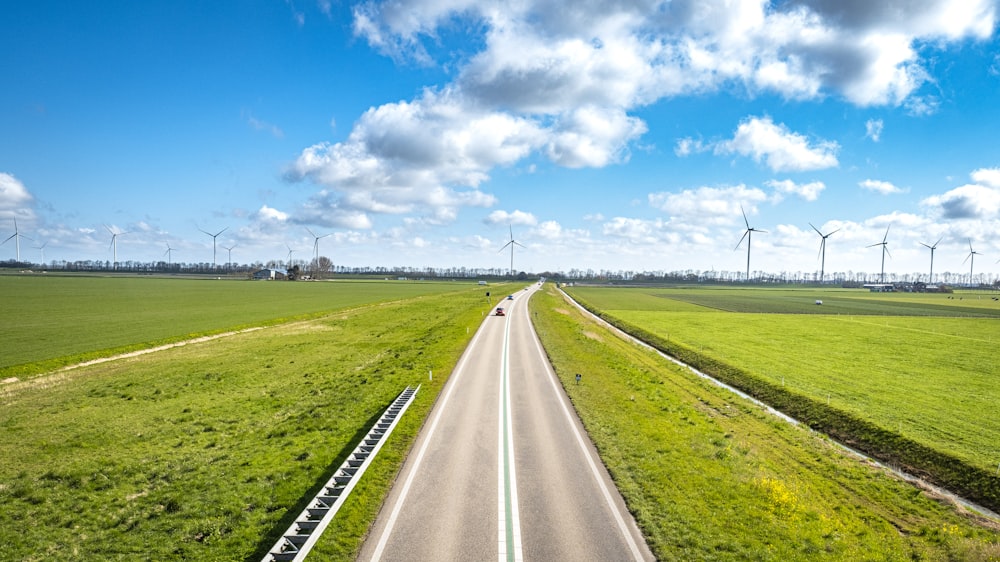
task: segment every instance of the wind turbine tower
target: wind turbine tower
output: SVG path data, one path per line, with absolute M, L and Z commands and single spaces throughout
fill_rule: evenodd
M 306 229 L 313 238 L 314 236 L 313 255 L 314 253 L 313 260 L 314 267 L 318 270 L 319 266 L 319 240 L 326 237 L 331 235 L 333 233 L 330 233 L 320 236 L 315 235 L 307 226 Z M 316 272 L 314 270 L 314 275 Z
M 33 240 L 30 238 L 25 236 L 19 232 L 16 220 L 16 218 L 14 218 L 15 233 L 10 236 L 4 240 L 3 244 L 12 239 L 16 240 L 15 241 L 16 255 L 16 261 L 20 263 L 20 259 L 19 242 L 20 238 L 26 238 L 29 240 Z
M 213 269 L 217 268 L 216 263 L 216 240 L 219 235 L 228 229 L 228 227 L 226 227 L 214 234 L 199 228 L 200 231 L 212 237 L 213 239 Z
M 970 262 L 970 270 L 969 285 L 972 286 L 973 284 L 973 277 L 974 255 L 982 255 L 981 253 L 974 251 L 970 237 L 969 242 L 970 252 L 966 258 L 963 262 L 968 261 Z
M 172 251 L 176 251 L 168 244 L 167 245 L 167 251 L 166 249 L 164 256 L 165 254 L 168 258 L 168 269 L 170 269 L 171 265 L 171 261 Z
M 920 244 L 929 249 L 930 249 L 931 253 L 929 281 L 929 283 L 933 283 L 933 268 L 934 252 L 940 242 L 943 238 L 939 238 L 939 240 L 932 245 L 928 245 L 921 242 Z
M 228 252 L 227 271 L 231 271 L 232 262 L 231 255 L 231 251 L 238 245 L 234 244 L 233 246 L 227 247 L 223 246 Z
M 117 237 L 124 234 L 127 234 L 127 232 L 116 232 L 106 225 L 105 227 L 112 236 L 111 241 L 109 248 L 113 250 L 113 267 L 116 271 L 117 269 L 118 262 L 117 257 Z
M 738 244 L 734 249 L 734 251 L 739 248 L 745 238 L 748 244 L 747 249 L 747 255 L 746 282 L 749 282 L 750 266 L 750 259 L 751 241 L 752 233 L 755 232 L 766 233 L 767 231 L 751 228 L 741 204 L 740 208 L 746 225 L 746 229 Z
M 882 242 L 873 244 L 868 246 L 869 247 L 882 246 L 882 262 L 880 278 L 880 283 L 884 283 L 884 266 L 885 256 L 888 254 L 892 258 L 887 249 L 887 237 L 889 229 L 891 226 L 890 224 L 887 229 Z
M 825 261 L 825 249 L 827 238 L 839 230 L 840 229 L 836 229 L 824 235 L 820 230 L 810 223 L 809 223 L 812 228 L 821 236 L 820 252 L 821 260 L 821 268 L 820 283 L 822 284 L 824 279 Z
M 525 249 L 525 246 L 514 239 L 512 232 L 512 228 L 509 224 L 510 240 L 502 247 L 498 253 L 502 252 L 505 248 L 506 249 L 509 245 L 511 254 L 510 261 L 510 273 L 511 277 L 514 277 L 513 259 L 514 257 L 514 246 L 520 246 Z
M 44 249 L 47 245 L 47 241 L 40 246 L 35 246 L 35 248 L 39 250 L 41 259 L 40 265 L 45 265 Z

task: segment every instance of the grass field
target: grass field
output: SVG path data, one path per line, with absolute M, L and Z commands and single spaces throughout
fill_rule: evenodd
M 605 313 L 666 340 L 669 344 L 739 370 L 742 374 L 871 423 L 990 474 L 1000 466 L 1000 420 L 995 406 L 1000 402 L 1000 365 L 994 352 L 1000 339 L 999 304 L 990 298 L 949 298 L 945 295 L 876 294 L 854 291 L 608 289 L 573 287 L 572 294 Z M 984 491 L 995 497 L 1000 491 L 1000 479 Z M 813 304 L 816 299 L 824 301 L 822 307 Z M 920 473 L 920 466 L 907 466 Z
M 312 495 L 348 455 L 375 418 L 406 385 L 424 384 L 414 403 L 314 551 L 318 559 L 351 560 L 409 446 L 443 383 L 488 307 L 477 287 L 372 306 L 354 306 L 359 301 L 400 299 L 396 286 L 382 285 L 384 293 L 337 301 L 335 284 L 325 306 L 348 307 L 339 312 L 128 359 L 38 377 L 0 387 L 0 560 L 259 560 Z M 301 303 L 296 310 L 278 306 L 286 314 L 316 311 Z M 190 329 L 181 323 L 170 334 L 146 337 L 168 337 Z M 226 298 L 210 292 L 197 298 Z M 258 285 L 260 291 L 288 289 Z M 350 290 L 369 291 L 369 287 L 352 285 Z M 324 290 L 302 284 L 302 291 Z
M 0 308 L 4 313 L 4 321 L 0 326 L 0 337 L 5 351 L 0 356 L 0 379 L 12 376 L 25 377 L 89 359 L 246 327 L 274 324 L 353 306 L 467 289 L 472 284 L 400 282 L 254 282 L 240 280 L 188 279 L 183 278 L 4 275 L 0 277 Z
M 586 319 L 551 289 L 532 297 L 533 320 L 556 372 L 659 560 L 997 560 L 1000 555 L 998 527 L 959 515 L 952 506 L 934 500 L 913 487 L 846 454 L 818 434 L 787 424 L 645 349 L 619 339 L 603 327 Z M 642 307 L 658 297 L 632 293 Z M 692 305 L 676 301 L 663 305 L 689 311 Z M 583 373 L 581 384 L 574 382 L 575 373 Z

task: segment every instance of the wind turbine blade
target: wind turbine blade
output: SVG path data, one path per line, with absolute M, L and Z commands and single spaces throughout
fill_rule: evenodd
M 822 253 L 825 246 L 825 241 L 826 241 L 825 237 L 821 239 L 821 241 L 820 248 L 817 254 L 817 259 L 819 259 Z
M 503 252 L 507 247 L 514 243 L 514 241 L 512 240 L 503 246 L 498 252 L 499 253 Z
M 228 226 L 227 226 L 214 235 L 215 236 L 217 236 L 224 232 L 228 229 Z
M 839 228 L 838 228 L 825 235 L 824 238 L 828 237 L 837 232 L 841 229 Z
M 887 242 L 887 237 L 889 230 L 890 226 L 891 228 L 891 223 L 887 228 L 883 241 L 883 243 Z
M 892 258 L 891 253 L 888 251 L 887 246 L 883 245 L 884 252 L 891 258 Z
M 307 226 L 306 229 L 309 233 L 309 234 L 315 238 L 318 238 Z
M 15 234 L 13 234 L 6 239 L 5 239 L 3 243 L 5 243 L 16 236 L 17 236 L 16 232 Z
M 932 249 L 935 249 L 940 242 L 942 239 L 943 241 L 943 237 L 942 237 L 933 245 Z
M 518 242 L 512 240 L 511 243 L 512 243 L 523 248 L 527 248 L 524 245 Z
M 739 242 L 734 249 L 734 251 L 740 248 L 741 245 L 743 240 L 749 235 L 751 231 L 749 229 L 744 232 L 744 233 Z
M 748 232 L 750 229 L 750 225 L 749 225 L 747 217 L 743 208 L 741 204 L 740 206 L 741 212 L 743 216 Z
M 808 224 L 813 228 L 814 232 L 815 230 L 822 238 L 823 236 L 822 232 L 811 223 Z
M 929 249 L 933 249 L 932 246 L 930 246 L 924 243 L 920 242 L 920 246 L 921 245 Z

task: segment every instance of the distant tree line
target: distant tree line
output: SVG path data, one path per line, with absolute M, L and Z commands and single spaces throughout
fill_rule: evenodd
M 228 275 L 249 278 L 256 271 L 267 268 L 292 272 L 291 279 L 320 279 L 341 276 L 371 276 L 435 279 L 507 279 L 526 280 L 541 277 L 559 281 L 576 282 L 643 284 L 656 283 L 707 283 L 730 284 L 820 284 L 819 272 L 791 271 L 774 272 L 752 271 L 748 281 L 744 271 L 708 270 L 691 269 L 670 271 L 656 270 L 649 271 L 592 269 L 549 270 L 540 272 L 517 271 L 513 275 L 505 268 L 382 266 L 358 266 L 336 265 L 328 257 L 320 256 L 318 260 L 294 260 L 287 262 L 276 260 L 219 264 L 205 262 L 125 261 L 116 263 L 106 260 L 52 261 L 45 264 L 12 260 L 0 263 L 0 268 L 15 270 L 152 274 Z M 911 287 L 917 284 L 988 287 L 1000 288 L 1000 276 L 994 273 L 976 273 L 970 283 L 969 274 L 947 272 L 935 273 L 933 282 L 927 273 L 886 273 L 883 279 L 879 273 L 859 271 L 827 272 L 821 283 L 825 285 L 849 287 L 878 283 L 890 284 L 901 287 Z

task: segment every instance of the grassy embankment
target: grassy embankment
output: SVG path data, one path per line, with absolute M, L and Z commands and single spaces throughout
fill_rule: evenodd
M 944 295 L 875 295 L 860 291 L 654 290 L 574 288 L 573 295 L 613 323 L 678 358 L 871 455 L 952 490 L 995 511 L 1000 510 L 1000 479 L 996 472 L 1000 457 L 1000 420 L 994 415 L 1000 392 L 995 383 L 1000 372 L 992 343 L 1000 339 L 1000 305 L 990 299 L 949 299 Z M 816 307 L 813 298 L 821 298 L 825 304 Z
M 1000 555 L 1000 538 L 995 525 L 975 521 L 909 485 L 845 453 L 818 434 L 787 424 L 645 349 L 619 339 L 603 327 L 583 317 L 550 287 L 532 297 L 533 320 L 559 377 L 657 557 L 662 560 L 996 560 Z M 574 382 L 574 373 L 583 373 L 581 385 Z
M 314 550 L 321 559 L 352 559 L 407 450 L 447 376 L 488 308 L 479 288 L 457 288 L 450 293 L 349 309 L 319 317 L 145 355 L 0 386 L 0 560 L 233 560 L 260 559 L 316 490 L 343 461 L 383 409 L 406 385 L 424 385 L 407 414 Z

